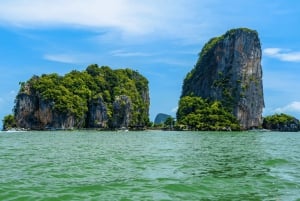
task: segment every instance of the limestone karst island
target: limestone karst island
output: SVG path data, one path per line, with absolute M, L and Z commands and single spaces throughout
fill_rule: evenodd
M 181 111 L 186 109 L 181 107 L 180 103 L 177 116 L 178 120 L 184 123 L 187 115 L 196 115 L 196 123 L 190 126 L 197 129 L 211 129 L 213 130 L 228 126 L 237 129 L 239 125 L 242 129 L 258 128 L 262 123 L 262 112 L 264 105 L 262 77 L 261 56 L 261 47 L 257 32 L 249 29 L 234 29 L 219 37 L 213 38 L 205 45 L 201 52 L 195 67 L 185 78 L 182 91 L 181 101 L 186 101 L 188 97 L 199 97 L 206 99 L 210 102 L 214 101 L 218 101 L 218 105 L 219 109 L 217 116 L 213 110 L 207 114 L 206 109 L 198 108 L 192 112 Z M 235 125 L 235 119 L 229 117 L 231 113 L 237 119 L 238 125 Z M 201 123 L 203 119 L 210 124 L 206 125 Z M 219 117 L 223 121 L 219 125 Z M 224 108 L 224 112 L 220 110 L 220 107 Z M 230 114 L 226 114 L 228 111 Z
M 177 122 L 169 121 L 173 129 L 184 130 L 245 130 L 264 127 L 268 129 L 287 131 L 299 131 L 299 120 L 284 114 L 276 115 L 263 119 L 262 114 L 264 103 L 261 60 L 262 56 L 261 45 L 257 32 L 246 28 L 231 29 L 219 37 L 212 38 L 204 45 L 196 65 L 186 76 L 183 82 L 182 91 L 176 116 Z M 113 70 L 108 67 L 100 67 L 96 65 L 90 65 L 83 72 L 73 71 L 63 76 L 53 74 L 34 76 L 27 81 L 20 84 L 20 89 L 15 101 L 14 114 L 4 117 L 3 124 L 3 130 L 13 128 L 35 130 L 87 128 L 106 129 L 144 129 L 151 126 L 149 119 L 149 107 L 150 103 L 148 81 L 144 76 L 130 69 L 123 69 Z
M 59 129 L 87 128 L 101 128 L 105 129 L 126 128 L 137 129 L 146 127 L 149 123 L 149 96 L 148 83 L 147 79 L 135 71 L 129 69 L 113 70 L 108 67 L 99 67 L 96 65 L 89 65 L 84 72 L 73 71 L 63 76 L 53 74 L 38 76 L 34 76 L 26 82 L 21 84 L 20 90 L 16 98 L 14 110 L 15 127 L 36 130 Z

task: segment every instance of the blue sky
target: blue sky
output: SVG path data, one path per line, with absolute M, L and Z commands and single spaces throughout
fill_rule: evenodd
M 62 75 L 74 69 L 83 70 L 90 64 L 107 65 L 115 69 L 129 67 L 142 73 L 149 81 L 151 103 L 150 116 L 152 121 L 157 113 L 166 113 L 174 116 L 181 91 L 182 83 L 185 76 L 194 66 L 198 58 L 198 54 L 204 45 L 210 38 L 221 35 L 231 28 L 247 27 L 258 31 L 263 51 L 263 74 L 265 105 L 264 115 L 272 114 L 276 112 L 284 112 L 300 118 L 300 47 L 300 1 L 272 0 L 253 0 L 249 1 L 235 0 L 115 0 L 108 1 L 95 0 L 3 0 L 0 4 L 0 110 L 1 119 L 12 111 L 14 100 L 19 88 L 19 82 L 28 80 L 32 75 L 55 72 Z

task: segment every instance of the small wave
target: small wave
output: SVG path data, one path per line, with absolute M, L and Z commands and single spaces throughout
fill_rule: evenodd
M 271 159 L 266 161 L 265 164 L 265 165 L 270 166 L 275 166 L 288 164 L 289 162 L 288 160 L 284 159 L 276 158 L 278 159 Z

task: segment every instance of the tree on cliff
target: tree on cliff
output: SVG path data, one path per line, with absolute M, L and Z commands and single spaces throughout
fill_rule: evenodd
M 55 73 L 51 74 L 45 74 L 41 76 L 34 76 L 26 82 L 21 84 L 20 90 L 16 98 L 15 113 L 16 123 L 18 127 L 34 129 L 44 129 L 48 127 L 61 128 L 70 128 L 74 127 L 81 128 L 85 127 L 100 128 L 137 127 L 142 127 L 148 125 L 149 121 L 149 92 L 147 79 L 137 72 L 130 69 L 121 69 L 113 70 L 106 66 L 99 67 L 97 64 L 89 65 L 84 71 L 78 71 L 74 70 L 62 76 Z M 120 97 L 129 103 L 121 106 Z M 121 122 L 120 125 L 115 122 Z
M 299 120 L 292 116 L 286 114 L 280 113 L 282 114 L 276 114 L 265 117 L 263 121 L 263 128 L 271 130 L 280 131 L 299 131 L 300 129 L 300 125 Z
M 14 117 L 15 116 L 11 114 L 6 116 L 5 116 L 3 120 L 2 119 L 3 123 L 3 130 L 8 130 L 12 128 L 16 128 L 16 122 Z

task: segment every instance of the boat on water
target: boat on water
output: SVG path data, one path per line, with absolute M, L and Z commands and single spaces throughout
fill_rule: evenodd
M 10 128 L 12 129 L 4 130 L 4 132 L 10 133 L 23 132 L 27 132 L 27 130 L 23 128 L 19 129 L 15 128 Z
M 119 128 L 117 131 L 120 132 L 128 132 L 129 131 L 128 128 L 124 127 Z

